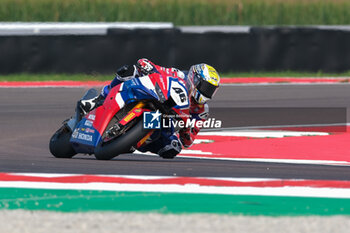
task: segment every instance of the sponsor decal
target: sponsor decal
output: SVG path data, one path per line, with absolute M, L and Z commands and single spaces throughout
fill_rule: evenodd
M 93 126 L 93 122 L 94 121 L 86 120 L 84 124 L 85 126 L 92 127 Z
M 78 134 L 78 139 L 86 141 L 88 141 L 92 142 L 92 135 L 85 134 L 81 133 Z
M 127 116 L 124 118 L 125 123 L 126 122 L 129 122 L 136 114 L 133 112 L 131 113 Z
M 88 133 L 93 133 L 91 134 L 95 133 L 95 130 L 90 128 L 86 128 L 85 132 Z
M 165 89 L 166 89 L 166 86 L 163 78 L 161 78 L 160 81 L 162 85 L 162 88 Z
M 88 116 L 88 120 L 89 119 L 94 121 L 95 119 L 95 115 L 91 114 Z

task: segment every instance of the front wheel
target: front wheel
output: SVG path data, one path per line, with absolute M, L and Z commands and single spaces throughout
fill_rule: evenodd
M 120 154 L 129 152 L 131 147 L 136 145 L 141 139 L 145 137 L 150 130 L 143 129 L 143 123 L 141 119 L 134 127 L 133 127 L 124 134 L 113 140 L 109 142 L 101 144 L 96 147 L 94 152 L 96 159 L 101 160 L 109 160 L 119 155 Z
M 57 130 L 50 140 L 49 147 L 51 154 L 55 156 L 57 158 L 71 158 L 75 155 L 77 154 L 74 150 L 70 143 L 71 131 L 64 125 L 58 130 Z

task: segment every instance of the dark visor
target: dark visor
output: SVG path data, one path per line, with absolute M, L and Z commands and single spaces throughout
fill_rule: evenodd
M 213 94 L 214 94 L 217 88 L 217 86 L 215 86 L 210 83 L 206 81 L 201 79 L 197 87 L 197 90 L 203 95 L 208 98 L 212 98 Z

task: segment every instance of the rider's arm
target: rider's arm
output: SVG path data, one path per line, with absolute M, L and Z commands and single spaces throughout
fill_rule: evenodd
M 103 87 L 101 94 L 105 98 L 108 94 L 110 89 L 116 86 L 125 81 L 127 81 L 133 78 L 141 76 L 150 74 L 158 71 L 161 67 L 156 65 L 152 62 L 147 59 L 143 58 L 137 61 L 135 65 L 125 65 L 118 69 L 115 77 L 110 84 Z
M 143 74 L 145 75 L 156 72 L 165 74 L 172 77 L 184 79 L 185 78 L 185 74 L 181 71 L 179 69 L 173 68 L 168 68 L 154 64 L 153 62 L 145 58 L 143 58 L 138 60 L 136 65 Z
M 186 148 L 190 147 L 193 143 L 197 134 L 198 134 L 200 130 L 200 126 L 198 128 L 196 123 L 193 128 L 185 128 L 179 131 L 179 137 L 184 147 Z M 197 105 L 191 106 L 190 111 L 191 117 L 192 119 L 196 119 L 196 121 L 203 121 L 203 122 L 207 120 L 209 115 L 209 109 L 208 104 L 203 104 L 205 105 Z

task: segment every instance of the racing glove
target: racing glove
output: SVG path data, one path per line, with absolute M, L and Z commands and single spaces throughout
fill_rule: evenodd
M 179 137 L 182 144 L 185 148 L 189 148 L 193 143 L 194 139 L 194 137 L 191 133 L 191 129 L 187 128 L 185 129 L 181 129 L 179 132 Z
M 139 70 L 142 75 L 146 75 L 156 72 L 156 69 L 153 63 L 147 59 L 143 58 L 137 61 L 136 66 Z

